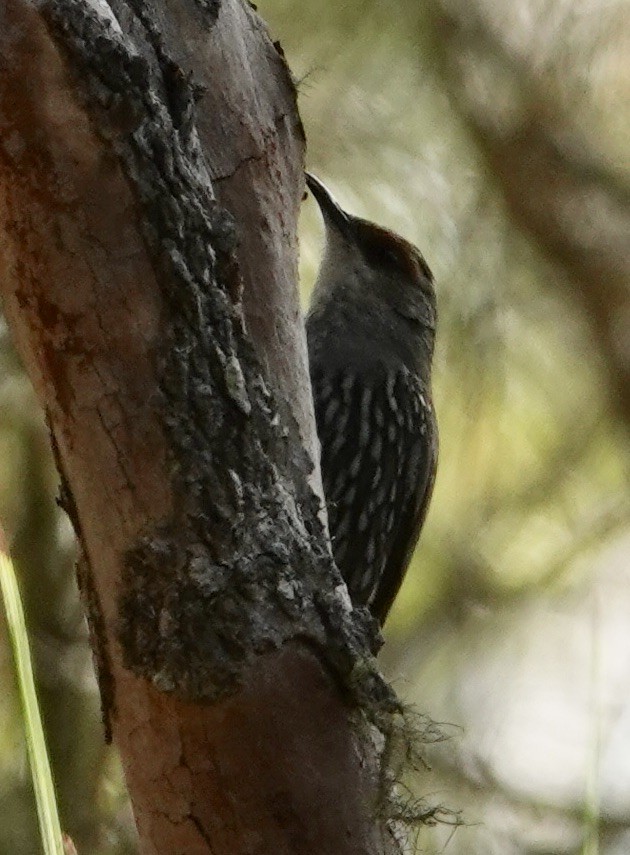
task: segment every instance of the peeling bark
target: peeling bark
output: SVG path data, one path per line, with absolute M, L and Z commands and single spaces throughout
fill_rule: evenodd
M 398 702 L 373 665 L 379 635 L 366 610 L 352 610 L 332 557 L 320 513 L 313 419 L 296 285 L 296 220 L 302 188 L 303 137 L 288 69 L 253 11 L 237 0 L 171 3 L 3 0 L 0 6 L 0 282 L 12 334 L 47 413 L 62 484 L 62 502 L 70 515 L 82 548 L 81 583 L 95 650 L 105 712 L 122 757 L 144 853 L 297 852 L 372 853 L 397 850 L 386 820 L 377 731 L 388 732 Z

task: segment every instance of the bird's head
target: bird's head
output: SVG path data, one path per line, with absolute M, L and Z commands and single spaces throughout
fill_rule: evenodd
M 318 204 L 324 221 L 326 233 L 326 248 L 314 292 L 314 302 L 325 300 L 335 292 L 335 297 L 356 300 L 364 305 L 366 312 L 390 310 L 409 324 L 421 326 L 427 334 L 433 334 L 436 322 L 436 300 L 432 274 L 422 255 L 414 245 L 395 233 L 371 222 L 354 216 L 343 210 L 323 183 L 312 174 L 306 173 L 306 182 Z

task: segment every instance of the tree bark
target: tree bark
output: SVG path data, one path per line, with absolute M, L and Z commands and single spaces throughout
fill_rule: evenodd
M 61 501 L 72 519 L 81 549 L 79 581 L 89 621 L 106 723 L 121 754 L 144 853 L 378 853 L 398 850 L 388 820 L 384 750 L 397 710 L 396 699 L 373 665 L 379 635 L 365 610 L 351 610 L 321 522 L 312 410 L 296 284 L 296 222 L 302 188 L 303 138 L 288 68 L 252 9 L 237 0 L 187 0 L 147 4 L 141 0 L 0 0 L 0 283 L 12 335 L 46 412 L 62 484 Z

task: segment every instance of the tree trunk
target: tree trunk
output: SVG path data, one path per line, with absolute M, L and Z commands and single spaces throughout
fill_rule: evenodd
M 303 136 L 288 68 L 254 12 L 238 0 L 114 0 L 0 0 L 0 282 L 11 332 L 47 415 L 62 486 L 61 501 L 72 519 L 81 549 L 79 580 L 91 631 L 106 724 L 121 754 L 144 853 L 374 853 L 397 851 L 387 812 L 383 748 L 398 705 L 373 665 L 379 635 L 365 610 L 352 610 L 331 556 L 322 517 L 311 402 L 296 284 L 296 221 L 302 189 Z

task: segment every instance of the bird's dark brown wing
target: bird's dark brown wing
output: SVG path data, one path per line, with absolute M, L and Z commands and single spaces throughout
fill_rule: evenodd
M 430 495 L 437 451 L 434 420 L 429 398 L 419 380 L 404 367 L 388 374 L 371 371 L 365 377 L 355 369 L 341 369 L 332 374 L 322 374 L 311 366 L 318 433 L 320 438 L 323 485 L 327 503 L 333 552 L 355 605 L 367 605 L 383 621 L 401 583 L 423 521 Z
M 438 434 L 435 416 L 430 399 L 423 395 L 426 404 L 423 408 L 422 422 L 426 428 L 426 442 L 421 443 L 415 452 L 420 458 L 417 463 L 411 462 L 411 470 L 417 473 L 417 479 L 410 489 L 408 502 L 391 543 L 391 549 L 380 584 L 370 604 L 370 610 L 383 626 L 402 583 L 409 563 L 423 527 L 432 495 L 437 468 L 438 452 Z

